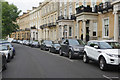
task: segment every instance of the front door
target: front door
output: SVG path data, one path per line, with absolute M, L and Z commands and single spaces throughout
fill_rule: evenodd
M 86 27 L 86 42 L 89 41 L 89 27 Z

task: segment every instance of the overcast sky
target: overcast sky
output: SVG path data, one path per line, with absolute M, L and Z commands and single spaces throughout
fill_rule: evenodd
M 20 11 L 21 9 L 22 11 L 22 12 L 26 12 L 28 10 L 32 10 L 33 5 L 34 6 L 37 7 L 39 4 L 39 2 L 43 2 L 45 0 L 4 0 L 7 1 L 11 4 L 12 3 L 18 7 Z M 23 13 L 21 13 L 21 14 L 22 14 Z

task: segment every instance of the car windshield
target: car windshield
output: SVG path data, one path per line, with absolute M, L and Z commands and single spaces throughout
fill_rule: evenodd
M 52 41 L 45 41 L 46 44 L 52 44 Z
M 55 47 L 60 46 L 60 44 L 54 44 Z
M 75 39 L 70 39 L 69 42 L 70 45 L 80 45 L 79 41 Z
M 34 42 L 34 44 L 38 44 L 38 42 Z
M 9 47 L 12 47 L 12 44 L 11 43 L 7 43 L 3 45 L 9 45 Z
M 78 41 L 80 45 L 86 45 L 84 44 L 86 43 L 81 40 L 76 40 Z
M 7 47 L 8 46 L 0 46 L 0 51 L 8 50 Z
M 104 42 L 99 42 L 99 45 L 100 49 L 112 49 L 112 48 L 108 43 Z
M 114 49 L 120 49 L 120 43 L 116 42 L 106 42 Z

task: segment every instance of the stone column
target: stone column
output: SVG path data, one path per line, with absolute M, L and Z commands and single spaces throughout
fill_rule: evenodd
M 63 37 L 63 26 L 61 24 L 61 35 L 60 33 L 62 39 Z
M 89 27 L 90 33 L 89 31 L 90 41 L 92 39 L 93 35 L 93 29 L 94 25 L 93 24 L 93 20 L 90 20 Z
M 83 20 L 83 30 L 82 28 L 83 32 L 83 41 L 87 42 L 86 41 L 86 22 L 87 21 Z
M 117 13 L 113 14 L 115 15 L 114 18 L 114 40 L 118 41 L 119 32 L 118 23 L 118 14 Z
M 80 25 L 78 24 L 80 24 L 78 20 L 77 22 L 77 39 L 81 38 L 80 37 Z

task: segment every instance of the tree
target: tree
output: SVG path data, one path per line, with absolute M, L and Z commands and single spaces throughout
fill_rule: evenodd
M 19 28 L 17 24 L 14 23 L 16 23 L 16 19 L 19 15 L 21 11 L 22 10 L 19 11 L 17 7 L 15 5 L 11 4 L 10 4 L 7 2 L 2 2 L 2 37 L 4 38 L 8 35 L 9 35 L 14 31 L 15 31 Z

